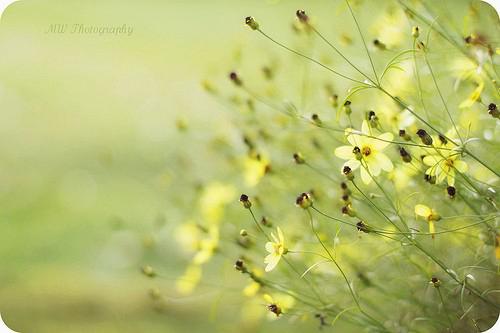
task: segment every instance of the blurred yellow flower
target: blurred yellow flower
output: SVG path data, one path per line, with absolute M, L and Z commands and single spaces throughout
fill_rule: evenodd
M 286 254 L 287 250 L 284 243 L 284 237 L 281 229 L 277 226 L 278 238 L 271 232 L 271 236 L 274 241 L 265 243 L 266 250 L 270 253 L 265 257 L 264 261 L 267 265 L 264 271 L 268 272 L 274 269 L 277 265 L 281 259 L 282 255 Z
M 236 196 L 236 189 L 232 185 L 228 185 L 217 182 L 212 182 L 205 187 L 199 200 L 200 209 L 203 217 L 207 222 L 212 223 L 218 223 L 222 219 L 224 212 L 224 206 L 231 202 L 235 200 Z
M 193 258 L 193 264 L 197 265 L 201 265 L 207 262 L 213 255 L 217 249 L 219 242 L 219 227 L 216 225 L 210 225 L 208 232 L 208 238 L 203 239 L 199 241 L 199 249 Z
M 439 184 L 446 178 L 449 186 L 454 186 L 455 182 L 455 170 L 461 173 L 465 173 L 468 169 L 467 163 L 458 159 L 461 154 L 453 150 L 445 151 L 441 150 L 439 153 L 431 154 L 424 157 L 423 163 L 429 167 L 425 172 L 427 175 L 436 177 L 436 183 Z
M 434 223 L 435 221 L 439 221 L 441 218 L 439 214 L 434 210 L 425 205 L 421 204 L 417 204 L 415 207 L 415 214 L 418 216 L 424 217 L 428 223 L 429 225 L 429 233 L 433 234 L 432 235 L 432 238 L 434 238 L 435 229 L 435 225 Z
M 182 276 L 177 279 L 176 284 L 176 288 L 178 292 L 184 295 L 190 294 L 195 288 L 198 284 L 201 279 L 202 271 L 201 266 L 197 265 L 191 265 L 187 267 L 185 272 Z
M 264 294 L 263 297 L 267 304 L 267 307 L 270 312 L 274 314 L 278 317 L 283 313 L 285 313 L 294 306 L 295 302 L 294 298 L 289 295 L 279 294 L 274 298 L 268 294 Z
M 362 165 L 361 171 L 361 179 L 365 184 L 369 184 L 373 178 L 369 175 L 378 176 L 382 170 L 389 172 L 393 170 L 393 164 L 389 158 L 381 151 L 389 145 L 394 136 L 389 132 L 381 134 L 376 138 L 372 137 L 367 121 L 365 119 L 362 124 L 361 135 L 356 133 L 353 129 L 349 128 L 346 131 L 347 140 L 352 146 L 341 146 L 335 149 L 335 155 L 340 158 L 348 161 L 344 163 L 343 167 L 347 166 L 354 170 L 358 168 Z
M 472 106 L 476 101 L 480 100 L 480 97 L 482 92 L 484 88 L 484 82 L 481 80 L 478 84 L 476 88 L 469 96 L 469 97 L 460 103 L 459 108 L 468 108 Z
M 255 157 L 249 156 L 246 157 L 243 162 L 244 174 L 244 178 L 246 185 L 252 187 L 257 185 L 267 172 L 269 167 L 269 161 L 265 158 L 259 155 Z

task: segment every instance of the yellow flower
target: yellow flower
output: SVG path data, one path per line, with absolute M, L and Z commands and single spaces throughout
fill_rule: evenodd
M 197 265 L 201 265 L 209 261 L 214 254 L 218 247 L 219 239 L 219 229 L 217 225 L 210 225 L 208 232 L 208 238 L 200 240 L 199 245 L 199 250 L 195 255 L 193 259 L 193 264 Z
M 287 250 L 284 243 L 284 237 L 281 229 L 277 226 L 278 238 L 272 233 L 271 234 L 273 241 L 267 242 L 265 245 L 266 250 L 270 253 L 265 257 L 264 261 L 267 265 L 264 271 L 268 272 L 272 270 L 276 267 L 282 256 L 282 255 L 286 254 Z
M 182 276 L 177 279 L 176 284 L 176 288 L 178 292 L 184 295 L 190 294 L 195 288 L 198 284 L 201 279 L 202 271 L 200 266 L 196 265 L 191 265 L 187 267 L 186 272 Z
M 424 217 L 427 221 L 429 225 L 429 233 L 433 234 L 432 235 L 432 238 L 434 238 L 435 229 L 435 225 L 434 223 L 435 221 L 439 221 L 441 218 L 439 214 L 434 210 L 430 208 L 427 206 L 421 204 L 417 204 L 415 207 L 415 214 L 418 216 Z
M 467 163 L 458 159 L 460 154 L 453 150 L 446 151 L 441 150 L 437 153 L 425 156 L 422 162 L 429 167 L 425 172 L 427 175 L 436 177 L 436 183 L 439 184 L 446 178 L 449 186 L 454 186 L 455 182 L 455 169 L 461 173 L 465 173 L 468 169 Z
M 468 98 L 461 102 L 461 103 L 458 108 L 468 108 L 472 106 L 475 102 L 479 100 L 482 92 L 484 88 L 484 81 L 479 81 L 478 85 L 474 91 L 470 94 Z
M 381 151 L 388 146 L 393 137 L 392 133 L 383 133 L 376 138 L 366 136 L 371 135 L 367 121 L 363 120 L 362 126 L 361 135 L 355 132 L 350 128 L 346 130 L 347 139 L 351 146 L 341 146 L 335 149 L 335 155 L 340 158 L 348 160 L 342 167 L 349 166 L 353 171 L 362 165 L 361 171 L 361 179 L 365 184 L 369 184 L 372 180 L 370 174 L 373 176 L 378 176 L 382 170 L 389 172 L 393 170 L 393 165 L 391 160 Z
M 212 182 L 207 185 L 203 190 L 202 194 L 199 200 L 200 209 L 203 216 L 206 221 L 210 223 L 218 223 L 222 219 L 224 212 L 225 205 L 235 200 L 236 192 L 235 188 L 231 185 L 227 185 L 222 183 L 216 182 Z
M 270 163 L 266 158 L 259 155 L 260 156 L 248 156 L 244 159 L 243 163 L 244 173 L 244 179 L 247 186 L 251 187 L 256 186 L 268 171 Z
M 274 298 L 268 294 L 264 294 L 263 297 L 267 304 L 267 307 L 269 311 L 278 317 L 283 313 L 286 313 L 286 311 L 294 306 L 295 302 L 294 298 L 292 296 L 280 294 Z

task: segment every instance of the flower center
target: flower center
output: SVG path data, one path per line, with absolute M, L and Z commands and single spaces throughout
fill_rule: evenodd
M 451 159 L 447 159 L 445 162 L 446 166 L 450 167 L 451 168 L 453 167 L 454 163 L 455 162 Z
M 274 252 L 277 256 L 278 255 L 280 254 L 280 250 L 282 247 L 283 246 L 279 243 L 272 244 L 274 245 Z
M 366 146 L 365 145 L 362 149 L 362 154 L 365 156 L 369 156 L 371 154 L 371 150 L 370 147 Z

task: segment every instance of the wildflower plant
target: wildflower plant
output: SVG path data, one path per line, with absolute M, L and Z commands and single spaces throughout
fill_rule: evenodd
M 215 184 L 212 180 L 201 185 L 200 209 L 185 213 L 199 222 L 200 228 L 181 226 L 181 233 L 191 231 L 195 237 L 181 237 L 195 243 L 185 273 L 177 283 L 183 295 L 212 280 L 201 271 L 218 257 L 224 258 L 223 266 L 232 268 L 242 306 L 229 308 L 251 328 L 257 321 L 247 320 L 255 305 L 255 320 L 270 312 L 272 320 L 303 322 L 311 328 L 338 328 L 342 332 L 471 332 L 491 328 L 500 311 L 500 261 L 498 197 L 500 171 L 497 154 L 500 147 L 498 135 L 498 35 L 500 24 L 492 9 L 473 1 L 443 2 L 457 8 L 447 17 L 439 4 L 429 1 L 393 1 L 369 2 L 345 0 L 322 6 L 311 5 L 315 10 L 300 9 L 290 12 L 291 40 L 273 35 L 273 29 L 288 22 L 269 22 L 256 16 L 242 17 L 248 44 L 220 76 L 203 82 L 204 89 L 227 111 L 232 123 L 223 140 L 227 144 L 216 150 L 222 172 Z M 333 7 L 341 24 L 330 30 L 325 14 Z M 237 202 L 236 189 L 244 192 Z

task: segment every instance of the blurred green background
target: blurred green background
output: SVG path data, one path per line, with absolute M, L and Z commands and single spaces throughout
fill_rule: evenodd
M 247 61 L 252 61 L 252 54 L 283 54 L 244 26 L 243 18 L 248 15 L 258 17 L 274 35 L 287 40 L 295 10 L 305 4 L 298 1 L 238 1 L 226 0 L 204 1 L 44 1 L 24 0 L 10 6 L 1 19 L 0 29 L 0 313 L 11 328 L 22 333 L 69 332 L 232 332 L 245 329 L 234 315 L 241 303 L 237 296 L 244 284 L 224 258 L 216 259 L 213 268 L 220 278 L 201 285 L 199 292 L 189 297 L 167 297 L 162 309 L 155 308 L 148 295 L 149 288 L 156 285 L 165 295 L 174 294 L 174 281 L 184 270 L 186 263 L 172 237 L 175 226 L 185 221 L 184 213 L 196 196 L 195 183 L 223 177 L 227 173 L 214 151 L 205 149 L 206 143 L 223 133 L 230 135 L 234 128 L 226 111 L 200 88 L 201 79 L 224 80 L 228 72 L 239 64 L 239 49 Z M 134 28 L 132 35 L 61 34 L 45 33 L 52 24 L 83 24 L 91 26 L 126 26 Z M 346 15 L 337 16 L 344 8 L 337 2 L 307 1 L 307 9 L 349 32 L 353 24 Z M 316 330 L 312 324 L 291 324 L 281 321 L 256 325 L 246 331 Z M 153 282 L 140 274 L 140 267 L 153 257 L 161 276 Z M 188 122 L 188 133 L 179 133 L 175 123 L 180 119 Z M 226 287 L 223 295 L 209 287 L 220 283 Z M 152 242 L 162 250 L 154 252 L 147 245 Z

